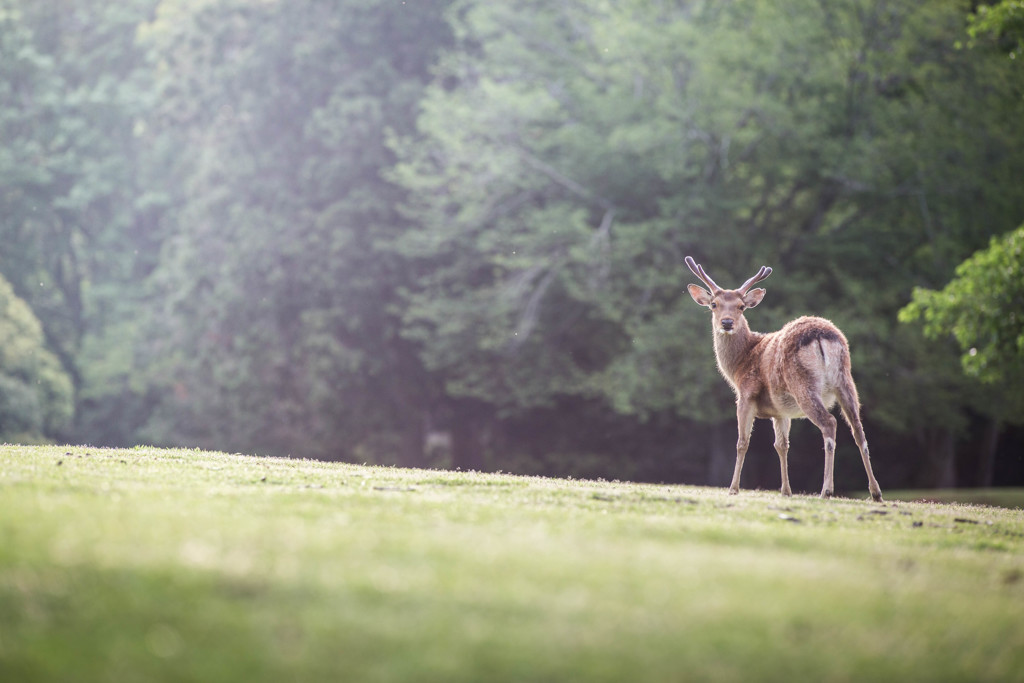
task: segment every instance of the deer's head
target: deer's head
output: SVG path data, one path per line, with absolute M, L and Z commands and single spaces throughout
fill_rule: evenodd
M 693 284 L 688 285 L 688 291 L 695 302 L 710 309 L 712 313 L 713 329 L 720 334 L 732 334 L 746 326 L 743 316 L 745 309 L 758 306 L 767 291 L 762 288 L 750 289 L 752 285 L 768 277 L 773 270 L 769 267 L 762 266 L 758 273 L 749 279 L 740 288 L 733 290 L 727 290 L 720 287 L 708 276 L 702 267 L 688 255 L 684 260 L 690 269 L 703 283 L 709 287 L 710 291 Z

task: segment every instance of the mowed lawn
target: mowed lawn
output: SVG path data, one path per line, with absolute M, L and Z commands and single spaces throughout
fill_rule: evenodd
M 773 681 L 1024 681 L 1024 513 L 1021 509 L 804 497 L 745 491 L 734 497 L 719 489 L 383 468 L 177 450 L 0 446 L 0 681 Z

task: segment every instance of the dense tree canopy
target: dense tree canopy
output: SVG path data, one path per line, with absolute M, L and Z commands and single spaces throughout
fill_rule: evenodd
M 418 226 L 402 237 L 407 251 L 429 274 L 410 298 L 407 333 L 423 344 L 427 365 L 448 378 L 448 392 L 469 395 L 511 409 L 551 404 L 559 394 L 599 397 L 626 414 L 646 415 L 666 410 L 693 419 L 718 421 L 728 417 L 729 393 L 715 373 L 704 320 L 681 293 L 688 279 L 682 255 L 699 254 L 720 280 L 739 283 L 765 261 L 776 267 L 767 305 L 753 323 L 771 330 L 793 315 L 814 312 L 832 315 L 852 339 L 864 400 L 874 417 L 901 431 L 962 424 L 964 385 L 947 361 L 895 324 L 896 313 L 914 282 L 944 276 L 966 245 L 976 245 L 1023 210 L 1014 187 L 1022 159 L 1008 152 L 1022 131 L 995 84 L 1014 74 L 996 58 L 953 50 L 964 20 L 954 5 L 906 3 L 742 3 L 650 7 L 649 3 L 561 4 L 526 2 L 468 5 L 457 24 L 462 45 L 441 64 L 441 77 L 425 98 L 419 136 L 410 141 L 396 174 L 411 189 Z M 900 392 L 892 392 L 893 373 L 902 375 Z
M 397 292 L 412 276 L 396 258 L 379 248 L 407 225 L 395 210 L 404 195 L 381 176 L 394 157 L 385 143 L 390 130 L 410 128 L 433 54 L 450 35 L 441 13 L 443 2 L 418 2 L 405 7 L 393 3 L 239 2 L 206 3 L 164 2 L 141 35 L 155 64 L 157 103 L 145 123 L 155 136 L 186 152 L 173 160 L 181 202 L 167 218 L 173 226 L 154 279 L 154 314 L 148 332 L 160 341 L 145 346 L 140 357 L 164 395 L 144 432 L 154 439 L 296 455 L 416 461 L 422 442 L 422 406 L 429 398 L 429 385 L 411 348 L 399 337 L 395 309 Z
M 1016 57 L 1014 2 L 971 13 L 958 1 L 790 0 L 783 2 L 560 2 L 244 0 L 0 0 L 0 271 L 38 324 L 10 328 L 40 348 L 47 376 L 71 378 L 66 394 L 53 378 L 54 416 L 32 418 L 38 435 L 117 446 L 142 441 L 359 461 L 712 482 L 734 442 L 729 390 L 715 371 L 706 317 L 688 300 L 683 256 L 693 254 L 724 284 L 738 284 L 764 263 L 776 269 L 751 326 L 770 331 L 800 313 L 830 316 L 848 337 L 882 487 L 968 480 L 985 424 L 1006 430 L 1008 401 L 963 372 L 943 337 L 970 338 L 971 361 L 1006 370 L 1006 345 L 959 334 L 965 319 L 939 313 L 952 291 L 959 306 L 983 285 L 966 264 L 942 294 L 957 265 L 1024 218 L 1024 75 Z M 1008 322 L 984 308 L 969 311 L 981 336 Z M 916 291 L 914 307 L 932 326 L 899 325 L 898 314 Z M 794 462 L 794 486 L 821 467 L 818 458 Z M 2 405 L 23 405 L 16 390 L 0 388 Z
M 141 53 L 133 40 L 139 23 L 156 4 L 156 0 L 127 0 L 123 2 L 48 0 L 0 0 L 0 243 L 0 270 L 39 318 L 47 344 L 73 380 L 76 396 L 75 427 L 66 435 L 88 440 L 114 433 L 124 440 L 131 430 L 111 423 L 99 430 L 96 423 L 112 416 L 109 407 L 96 411 L 97 403 L 108 402 L 123 377 L 111 375 L 131 354 L 130 334 L 124 334 L 139 316 L 137 291 L 156 259 L 159 238 L 156 221 L 161 200 L 160 191 L 149 183 L 142 166 L 150 151 L 137 136 L 136 120 L 151 100 L 140 67 Z M 117 422 L 127 417 L 126 411 L 117 410 Z

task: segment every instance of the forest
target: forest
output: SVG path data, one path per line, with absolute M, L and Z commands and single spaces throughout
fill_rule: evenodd
M 0 0 L 0 441 L 118 446 L 149 444 L 374 464 L 661 482 L 727 485 L 735 452 L 734 396 L 716 369 L 708 313 L 690 300 L 684 256 L 693 255 L 719 283 L 735 288 L 765 264 L 773 268 L 764 303 L 746 316 L 755 331 L 773 331 L 800 314 L 829 317 L 848 337 L 874 466 L 882 488 L 1024 485 L 1024 8 L 1012 0 L 990 4 L 949 0 L 507 0 Z M 821 436 L 811 424 L 795 423 L 790 461 L 793 490 L 814 491 L 822 479 Z M 779 473 L 768 422 L 757 421 L 743 487 L 777 488 Z M 864 489 L 863 470 L 850 432 L 841 425 L 836 472 L 838 491 Z

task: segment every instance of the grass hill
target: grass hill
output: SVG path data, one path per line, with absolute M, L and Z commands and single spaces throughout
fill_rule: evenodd
M 1024 680 L 1024 511 L 991 507 L 804 497 L 745 491 L 734 497 L 719 489 L 382 468 L 179 450 L 0 446 L 0 681 L 683 681 Z

